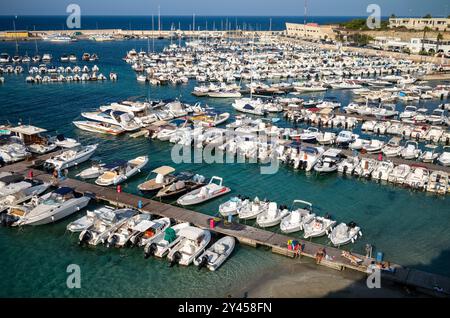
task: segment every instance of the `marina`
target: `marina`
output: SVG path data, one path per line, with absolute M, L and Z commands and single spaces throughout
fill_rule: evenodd
M 432 77 L 441 75 L 440 66 L 432 61 L 325 48 L 316 43 L 291 41 L 278 33 L 219 34 L 204 37 L 200 32 L 172 38 L 170 32 L 147 38 L 144 32 L 131 39 L 113 38 L 100 30 L 89 39 L 79 38 L 75 41 L 58 33 L 37 44 L 44 61 L 24 58 L 37 49 L 33 41 L 19 42 L 20 56 L 14 53 L 14 42 L 0 42 L 0 48 L 5 54 L 0 73 L 6 79 L 0 89 L 6 105 L 0 116 L 0 173 L 15 172 L 25 177 L 25 181 L 13 181 L 7 173 L 0 190 L 0 209 L 18 218 L 12 228 L 1 227 L 0 246 L 20 260 L 39 259 L 54 245 L 55 253 L 43 268 L 62 266 L 61 257 L 65 252 L 76 262 L 94 264 L 87 274 L 91 279 L 81 295 L 112 295 L 111 291 L 100 291 L 97 275 L 104 264 L 131 295 L 168 296 L 176 285 L 164 281 L 176 278 L 185 286 L 195 280 L 201 290 L 210 286 L 214 297 L 243 287 L 253 273 L 306 260 L 338 270 L 368 274 L 378 267 L 384 279 L 432 296 L 449 296 L 447 213 L 450 188 L 449 134 L 450 84 Z M 134 265 L 158 287 L 150 291 L 145 286 L 132 293 L 136 279 L 124 283 L 120 275 L 129 276 Z M 101 238 L 96 237 L 97 226 L 86 232 L 91 220 L 104 220 L 114 214 L 117 219 Z M 55 295 L 64 288 L 51 283 L 55 291 L 44 289 L 37 296 Z M 68 210 L 55 210 L 49 200 L 66 205 L 78 202 Z M 27 288 L 21 284 L 11 290 L 13 295 L 21 295 Z M 15 261 L 8 255 L 0 264 L 11 267 Z M 262 174 L 264 167 L 276 166 L 274 174 Z M 57 82 L 62 85 L 29 85 L 30 83 Z M 118 211 L 131 213 L 122 223 Z M 26 241 L 35 240 L 37 248 L 32 250 Z M 175 295 L 190 296 L 181 287 Z M 45 213 L 36 213 L 36 207 L 45 208 Z M 41 283 L 46 280 L 33 268 Z M 56 181 L 59 188 L 46 188 Z M 177 242 L 168 248 L 163 244 Z

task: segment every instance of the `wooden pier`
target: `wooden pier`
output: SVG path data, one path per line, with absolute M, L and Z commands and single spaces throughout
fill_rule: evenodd
M 143 213 L 148 213 L 161 217 L 168 217 L 178 222 L 189 222 L 194 225 L 211 231 L 221 235 L 227 235 L 235 237 L 240 243 L 255 247 L 261 246 L 269 249 L 274 253 L 290 257 L 308 257 L 316 260 L 317 264 L 339 270 L 349 269 L 365 273 L 370 273 L 369 266 L 375 259 L 354 253 L 352 255 L 363 261 L 357 264 L 342 256 L 343 250 L 329 246 L 319 244 L 309 241 L 234 222 L 229 223 L 222 219 L 211 229 L 210 224 L 212 216 L 172 205 L 167 204 L 124 192 L 118 193 L 115 188 L 103 187 L 70 178 L 64 178 L 56 180 L 46 172 L 33 168 L 31 162 L 21 162 L 0 168 L 0 171 L 7 171 L 21 173 L 27 177 L 32 170 L 34 179 L 49 182 L 57 182 L 57 186 L 65 186 L 73 188 L 78 193 L 91 195 L 95 200 L 107 203 L 114 206 L 134 208 Z M 396 264 L 390 264 L 390 268 L 394 270 L 393 272 L 381 270 L 381 279 L 388 279 L 399 284 L 406 285 L 433 296 L 450 297 L 450 278 L 413 269 L 406 268 Z M 290 240 L 298 240 L 301 247 L 300 251 L 289 250 L 286 243 Z M 324 257 L 319 260 L 317 256 L 318 252 L 324 252 Z M 40 156 L 41 161 L 51 155 Z

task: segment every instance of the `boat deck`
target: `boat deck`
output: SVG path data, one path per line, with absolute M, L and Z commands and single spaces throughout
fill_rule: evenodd
M 323 245 L 281 234 L 235 222 L 229 223 L 222 219 L 216 223 L 215 227 L 210 228 L 211 216 L 176 206 L 156 201 L 125 192 L 117 193 L 115 188 L 102 187 L 71 178 L 64 178 L 56 181 L 58 185 L 71 187 L 78 193 L 92 195 L 96 200 L 120 207 L 136 208 L 143 213 L 149 213 L 162 217 L 168 217 L 180 222 L 189 222 L 194 225 L 222 235 L 229 235 L 234 237 L 243 244 L 256 247 L 260 246 L 270 249 L 275 253 L 290 257 L 307 257 L 317 260 L 316 255 L 318 251 L 324 251 L 326 256 L 318 264 L 339 270 L 350 269 L 365 273 L 367 273 L 367 267 L 374 259 L 352 252 L 352 255 L 363 260 L 359 265 L 351 263 L 348 259 L 343 257 L 341 249 Z M 382 271 L 382 279 L 386 278 L 395 282 L 413 287 L 434 296 L 450 296 L 450 278 L 404 267 L 396 264 L 390 264 L 391 268 L 396 268 L 394 273 Z M 33 171 L 33 177 L 40 180 L 56 182 L 52 176 L 40 170 L 30 168 L 31 163 L 25 161 L 0 168 L 0 171 L 12 171 L 28 175 L 29 171 Z M 298 240 L 302 248 L 300 254 L 287 248 L 287 240 Z M 50 155 L 39 157 L 43 160 Z M 443 290 L 438 293 L 435 288 Z M 140 200 L 142 208 L 138 208 Z

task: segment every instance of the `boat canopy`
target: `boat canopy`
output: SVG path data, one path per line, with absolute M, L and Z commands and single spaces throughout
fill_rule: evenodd
M 244 105 L 243 109 L 252 110 L 256 109 L 252 106 L 253 105 L 247 104 L 245 105 Z
M 318 150 L 316 148 L 307 146 L 308 147 L 304 147 L 303 146 L 302 151 L 313 154 L 317 154 L 318 152 Z
M 158 168 L 157 168 L 151 171 L 157 174 L 164 175 L 166 175 L 175 171 L 175 169 L 169 166 L 162 166 Z
M 59 195 L 63 196 L 72 192 L 73 192 L 73 189 L 69 187 L 61 187 L 54 191 L 55 194 L 59 194 Z
M 179 235 L 193 241 L 196 240 L 204 234 L 204 230 L 201 229 L 196 227 L 190 226 L 187 227 L 182 229 L 181 228 Z

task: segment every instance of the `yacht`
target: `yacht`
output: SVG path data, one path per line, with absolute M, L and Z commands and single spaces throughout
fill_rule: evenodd
M 123 134 L 125 130 L 122 127 L 108 123 L 103 122 L 87 121 L 73 121 L 73 124 L 78 128 L 82 130 L 92 132 L 113 135 L 118 135 Z
M 38 201 L 37 205 L 29 210 L 24 210 L 23 214 L 12 226 L 35 225 L 42 225 L 55 222 L 72 214 L 86 207 L 90 201 L 90 197 L 86 196 L 77 197 L 75 194 L 73 189 L 68 187 L 62 187 L 37 199 Z
M 128 161 L 121 161 L 116 163 L 114 168 L 110 169 L 104 169 L 108 171 L 106 171 L 96 179 L 95 183 L 98 185 L 103 186 L 117 185 L 127 180 L 136 174 L 140 172 L 143 167 L 148 163 L 148 156 L 139 156 L 135 158 Z
M 293 205 L 289 214 L 282 219 L 280 224 L 280 228 L 283 233 L 290 233 L 297 232 L 303 230 L 303 224 L 308 223 L 311 219 L 315 217 L 315 213 L 312 213 L 313 209 L 311 203 L 301 200 L 294 200 Z M 295 208 L 297 205 L 301 205 L 301 207 Z
M 173 246 L 167 256 L 170 261 L 171 265 L 178 264 L 186 266 L 190 265 L 203 251 L 209 243 L 211 239 L 211 234 L 208 230 L 202 229 L 192 226 L 187 227 L 183 228 L 179 231 L 178 235 L 180 238 L 179 242 Z
M 48 159 L 44 162 L 44 168 L 47 170 L 61 170 L 69 168 L 77 165 L 86 161 L 90 159 L 90 158 L 94 153 L 98 146 L 97 143 L 93 145 L 88 145 L 88 146 L 65 150 L 60 154 L 55 156 Z
M 41 195 L 44 192 L 50 187 L 50 183 L 44 183 L 36 181 L 26 180 L 27 185 L 18 187 L 15 187 L 15 191 L 11 191 L 12 187 L 8 190 L 8 186 L 0 188 L 0 192 L 4 193 L 0 198 L 0 213 L 4 212 L 9 206 L 13 206 L 21 204 L 31 199 L 32 197 Z M 4 180 L 1 177 L 0 180 Z
M 317 128 L 313 127 L 309 127 L 301 133 L 299 137 L 302 142 L 308 142 L 310 143 L 316 141 L 317 136 L 319 135 L 319 131 Z
M 130 132 L 135 131 L 141 128 L 139 124 L 136 121 L 132 113 L 125 112 L 112 110 L 107 110 L 103 112 L 98 111 L 96 112 L 85 112 L 81 113 L 82 116 L 90 120 L 106 123 L 119 126 L 126 131 Z

